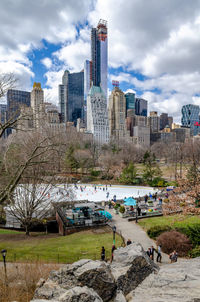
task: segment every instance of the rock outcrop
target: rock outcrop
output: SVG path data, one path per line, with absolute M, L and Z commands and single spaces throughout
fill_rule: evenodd
M 115 251 L 114 258 L 115 259 L 111 266 L 111 271 L 115 279 L 117 286 L 118 290 L 120 290 L 126 295 L 131 291 L 137 287 L 147 276 L 153 272 L 158 272 L 158 267 L 147 255 L 140 244 L 135 243 L 133 249 L 133 245 L 130 245 L 125 248 L 120 248 Z
M 200 302 L 200 258 L 196 258 L 194 259 L 184 260 L 180 260 L 180 262 L 164 265 L 161 268 L 158 274 L 154 274 L 150 275 L 133 291 L 126 297 L 128 302 L 141 302 L 145 301 L 158 302 Z
M 189 260 L 181 260 L 177 263 L 164 265 L 160 269 L 146 255 L 140 245 L 135 243 L 123 248 L 117 249 L 114 254 L 114 260 L 111 265 L 101 261 L 81 260 L 70 265 L 66 265 L 58 271 L 52 271 L 47 281 L 42 280 L 38 283 L 33 302 L 45 302 L 49 300 L 52 302 L 110 302 L 141 302 L 145 301 L 158 302 L 200 302 L 200 258 Z

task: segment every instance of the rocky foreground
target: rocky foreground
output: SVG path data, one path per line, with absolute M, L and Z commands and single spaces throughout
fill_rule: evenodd
M 162 302 L 166 301 L 175 302 L 200 302 L 200 257 L 193 260 L 185 260 L 180 263 L 165 265 L 160 268 L 152 261 L 148 257 L 139 244 L 134 243 L 124 248 L 117 249 L 114 253 L 114 262 L 110 264 L 100 261 L 95 261 L 86 259 L 81 260 L 70 265 L 66 265 L 58 271 L 52 271 L 47 281 L 40 280 L 32 302 L 44 302 L 49 299 L 53 302 L 98 302 L 102 301 L 107 302 L 124 302 L 128 301 L 147 302 Z

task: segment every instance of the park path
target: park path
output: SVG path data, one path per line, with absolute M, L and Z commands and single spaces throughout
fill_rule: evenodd
M 113 218 L 111 222 L 109 222 L 110 227 L 116 226 L 116 232 L 117 232 L 122 235 L 122 236 L 125 240 L 125 242 L 129 239 L 133 242 L 137 242 L 141 244 L 144 250 L 147 251 L 147 249 L 153 245 L 156 249 L 156 244 L 154 240 L 150 239 L 144 230 L 137 224 L 133 221 L 128 221 L 127 218 L 123 218 L 120 216 L 115 214 L 115 213 L 114 209 L 110 209 L 108 210 L 111 214 Z M 169 263 L 169 258 L 167 254 L 162 253 L 162 263 L 165 264 Z M 155 252 L 155 256 L 157 255 Z

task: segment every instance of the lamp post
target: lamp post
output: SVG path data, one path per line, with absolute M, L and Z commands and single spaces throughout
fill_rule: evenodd
M 115 245 L 115 236 L 116 230 L 116 226 L 113 226 L 112 231 L 113 229 L 113 245 Z
M 6 255 L 7 251 L 8 250 L 5 249 L 1 250 L 2 255 L 4 264 L 5 278 L 5 282 L 7 285 L 7 277 L 6 262 Z

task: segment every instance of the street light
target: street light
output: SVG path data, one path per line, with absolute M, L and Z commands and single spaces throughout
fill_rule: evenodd
M 5 283 L 7 283 L 7 277 L 6 262 L 6 255 L 7 251 L 8 250 L 4 249 L 0 251 L 2 252 L 1 253 L 3 258 L 4 264 L 5 278 Z
M 116 226 L 114 226 L 112 227 L 113 233 L 113 243 L 115 246 L 115 236 L 116 230 Z

